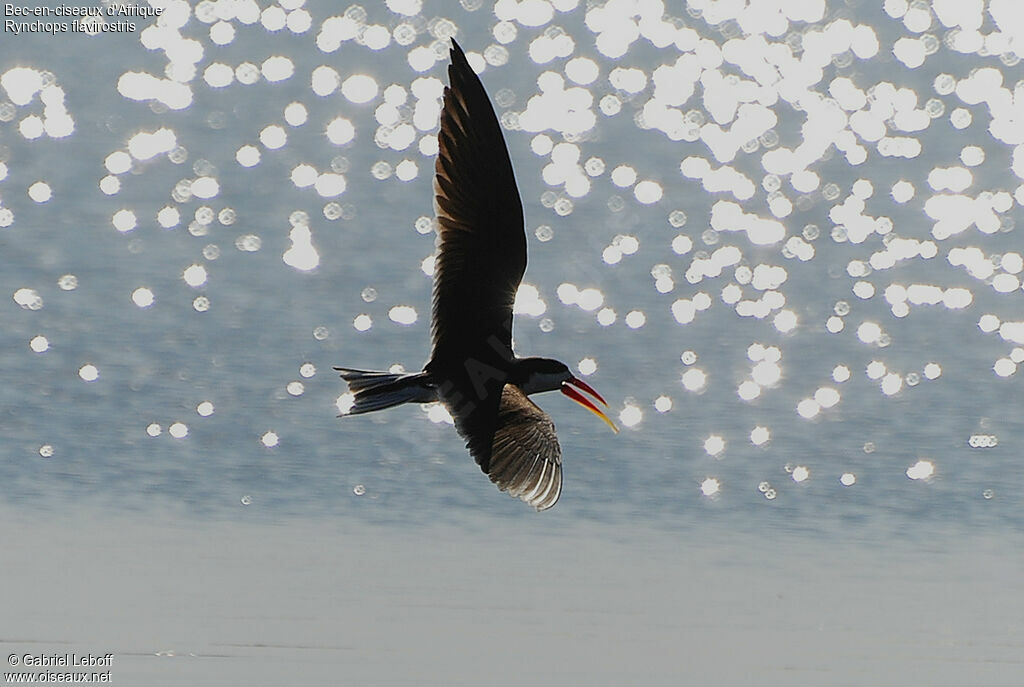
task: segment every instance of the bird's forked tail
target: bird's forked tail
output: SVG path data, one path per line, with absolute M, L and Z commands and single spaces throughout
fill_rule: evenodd
M 381 371 L 372 371 L 334 367 L 348 384 L 350 392 L 354 395 L 354 401 L 350 409 L 342 415 L 355 415 L 384 409 L 406 403 L 428 403 L 438 400 L 436 389 L 427 372 L 407 373 L 393 373 Z

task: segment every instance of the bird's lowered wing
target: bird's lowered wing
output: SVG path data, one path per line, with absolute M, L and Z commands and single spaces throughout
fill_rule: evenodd
M 481 81 L 473 71 L 460 47 L 453 39 L 448 73 L 450 86 L 445 88 L 438 143 L 439 152 L 435 167 L 435 209 L 438 223 L 437 254 L 434 270 L 431 359 L 462 360 L 483 348 L 504 348 L 503 354 L 511 355 L 511 325 L 513 304 L 527 261 L 522 205 L 502 131 Z
M 494 436 L 488 476 L 501 490 L 519 498 L 539 511 L 553 507 L 560 497 L 562 482 L 561 453 L 554 426 L 549 416 L 537 406 L 515 385 L 508 384 L 503 389 Z

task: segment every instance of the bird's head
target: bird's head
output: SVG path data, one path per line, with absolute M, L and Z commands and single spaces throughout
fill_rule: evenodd
M 607 403 L 601 395 L 589 385 L 574 376 L 565 364 L 557 360 L 546 358 L 533 357 L 519 360 L 511 380 L 527 395 L 548 391 L 557 390 L 594 413 L 610 426 L 615 433 L 619 431 L 613 421 L 589 399 L 581 394 L 580 390 L 587 392 L 607 408 Z

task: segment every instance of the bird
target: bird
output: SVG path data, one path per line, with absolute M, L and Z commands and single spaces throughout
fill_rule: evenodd
M 499 490 L 517 497 L 540 512 L 553 507 L 563 491 L 561 450 L 552 419 L 529 398 L 534 394 L 556 390 L 596 414 L 617 433 L 616 425 L 583 391 L 607 408 L 607 401 L 560 361 L 539 357 L 517 357 L 512 349 L 513 303 L 526 268 L 527 254 L 523 209 L 505 139 L 487 93 L 458 43 L 452 38 L 448 71 L 449 85 L 444 88 L 433 189 L 437 234 L 432 293 L 430 358 L 420 372 L 399 373 L 336 367 L 352 395 L 352 405 L 343 415 L 358 415 L 408 403 L 441 402 L 448 410 L 473 459 Z

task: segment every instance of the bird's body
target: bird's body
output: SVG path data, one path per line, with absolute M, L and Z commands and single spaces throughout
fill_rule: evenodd
M 445 88 L 434 184 L 438 232 L 433 291 L 431 356 L 422 372 L 404 375 L 337 367 L 355 397 L 349 415 L 369 412 L 404 403 L 441 401 L 447 407 L 476 462 L 498 487 L 541 510 L 554 506 L 561 492 L 561 452 L 551 419 L 528 398 L 529 394 L 557 389 L 599 415 L 615 429 L 608 417 L 572 386 L 578 387 L 605 402 L 592 388 L 574 377 L 563 363 L 545 358 L 517 358 L 512 350 L 512 307 L 526 267 L 526 244 L 522 206 L 502 131 L 485 91 L 458 44 L 452 41 L 449 87 Z

